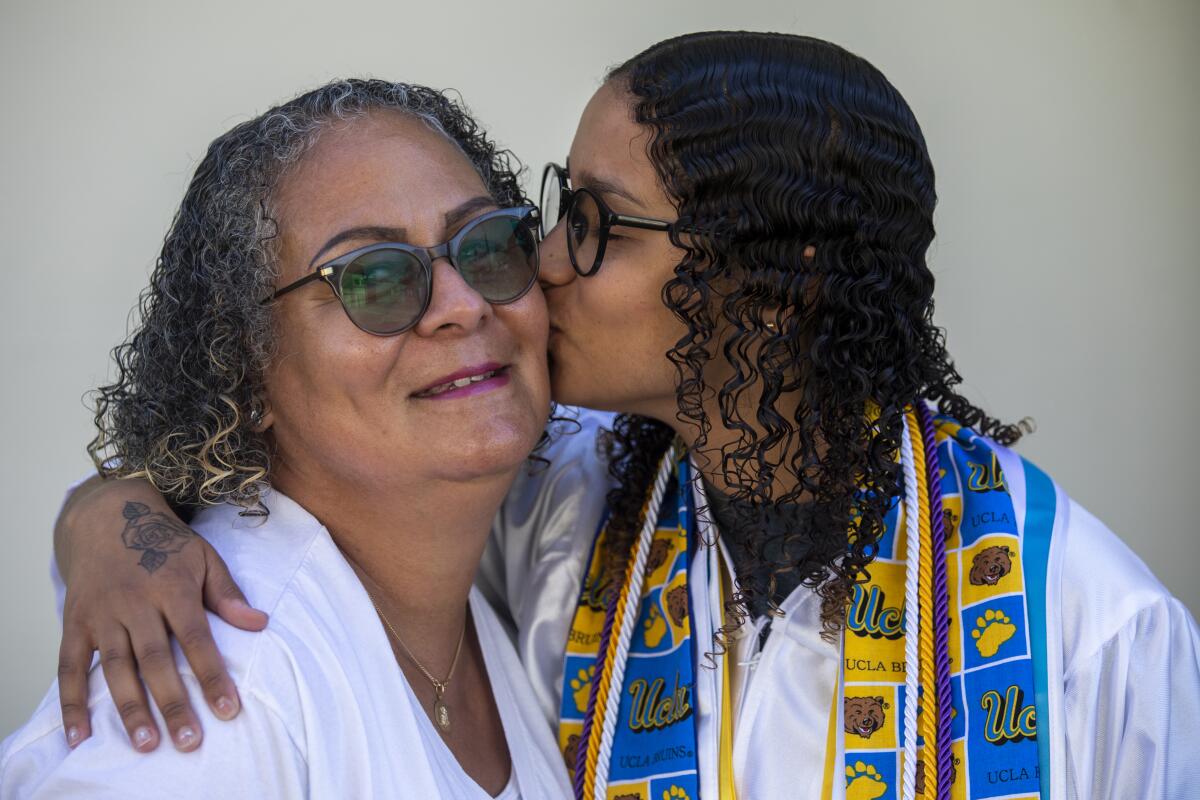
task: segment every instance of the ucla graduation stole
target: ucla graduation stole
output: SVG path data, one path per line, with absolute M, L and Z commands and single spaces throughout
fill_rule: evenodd
M 664 458 L 657 481 L 648 498 L 645 527 L 631 552 L 625 574 L 614 579 L 607 571 L 604 552 L 607 525 L 597 535 L 567 643 L 559 737 L 568 767 L 572 770 L 577 797 L 607 797 L 609 783 L 622 785 L 621 795 L 683 798 L 698 798 L 695 719 L 692 696 L 696 660 L 689 616 L 688 577 L 690 536 L 695 527 L 689 492 L 679 488 L 689 486 L 689 463 L 674 448 Z
M 1049 777 L 1045 673 L 1044 642 L 1046 556 L 1054 513 L 1054 491 L 1048 478 L 1028 462 L 1022 462 L 1028 493 L 1023 536 L 999 459 L 987 440 L 944 416 L 933 420 L 922 406 L 906 416 L 903 461 L 908 460 L 906 484 L 920 484 L 891 509 L 869 570 L 871 579 L 855 587 L 844 636 L 841 703 L 830 718 L 845 746 L 842 770 L 833 768 L 835 753 L 827 753 L 826 797 L 832 796 L 832 780 L 843 780 L 847 799 L 944 798 L 1041 798 Z
M 945 417 L 934 420 L 922 405 L 906 415 L 904 444 L 905 498 L 892 506 L 870 568 L 871 580 L 855 587 L 843 640 L 844 660 L 830 721 L 824 796 L 833 797 L 833 781 L 844 781 L 846 800 L 1006 798 L 1037 798 L 1048 779 L 1047 737 L 1037 740 L 1037 720 L 1045 720 L 1045 689 L 1044 638 L 1045 560 L 1054 513 L 1053 484 L 1031 464 L 1024 463 L 1027 484 L 1042 487 L 1029 493 L 1024 536 L 1038 555 L 1027 564 L 1011 497 L 997 458 L 986 440 Z M 697 534 L 689 460 L 674 447 L 665 457 L 645 503 L 644 524 L 622 575 L 608 575 L 604 553 L 606 523 L 596 536 L 566 647 L 559 740 L 579 798 L 700 798 L 693 694 L 696 647 L 688 614 L 689 602 L 689 544 Z M 730 736 L 721 737 L 722 773 L 731 761 Z M 721 799 L 733 794 L 723 773 Z M 730 719 L 726 690 L 720 719 Z M 838 736 L 845 756 L 838 767 Z

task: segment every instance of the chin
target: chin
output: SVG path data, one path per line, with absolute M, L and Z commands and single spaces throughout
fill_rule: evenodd
M 599 382 L 577 375 L 560 363 L 550 360 L 550 377 L 551 395 L 555 403 L 571 406 L 580 406 L 600 410 L 617 410 L 606 407 L 617 398 L 609 396 Z
M 640 415 L 662 420 L 673 420 L 678 408 L 673 367 L 663 360 L 665 367 L 661 372 L 650 370 L 631 371 L 629 367 L 636 367 L 638 355 L 632 354 L 623 365 L 605 364 L 609 368 L 603 372 L 588 368 L 576 369 L 556 358 L 552 350 L 549 364 L 551 395 L 554 401 L 562 405 L 583 407 L 600 411 Z M 573 363 L 587 363 L 586 359 L 577 358 Z
M 551 372 L 551 393 L 555 402 L 561 405 L 582 407 L 599 411 L 656 416 L 646 413 L 649 405 L 644 402 L 646 398 L 623 392 L 613 392 L 614 386 L 598 380 L 593 376 L 578 377 L 552 367 Z
M 545 420 L 530 417 L 516 418 L 501 416 L 473 420 L 459 429 L 453 436 L 453 441 L 439 453 L 442 477 L 454 480 L 475 480 L 512 473 L 523 465 L 541 438 Z

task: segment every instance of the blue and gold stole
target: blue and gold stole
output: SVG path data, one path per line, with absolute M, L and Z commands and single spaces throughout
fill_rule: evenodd
M 636 540 L 625 576 L 611 577 L 603 554 L 608 529 L 603 525 L 595 542 L 567 644 L 559 736 L 564 755 L 573 772 L 577 797 L 606 797 L 608 784 L 621 786 L 615 796 L 698 797 L 695 721 L 692 693 L 696 657 L 688 610 L 689 542 L 695 528 L 690 493 L 679 489 L 690 485 L 688 460 L 671 458 L 655 526 L 648 541 Z M 630 593 L 631 572 L 640 571 L 644 576 L 637 596 Z
M 998 458 L 987 440 L 947 418 L 933 419 L 921 405 L 906 415 L 906 497 L 892 505 L 870 569 L 870 579 L 855 588 L 843 639 L 844 659 L 830 720 L 825 796 L 841 781 L 847 800 L 1049 797 L 1045 586 L 1050 537 L 1056 510 L 1054 485 L 1037 467 L 1023 461 L 1027 500 L 1021 527 Z M 559 737 L 578 798 L 698 800 L 700 787 L 693 689 L 698 654 L 688 615 L 689 602 L 708 602 L 688 586 L 689 546 L 698 534 L 687 457 L 673 449 L 664 459 L 646 502 L 645 523 L 622 575 L 610 575 L 604 554 L 605 525 L 596 536 L 567 644 Z M 732 797 L 730 730 L 721 730 L 721 800 Z M 731 717 L 727 670 L 721 679 L 723 729 Z

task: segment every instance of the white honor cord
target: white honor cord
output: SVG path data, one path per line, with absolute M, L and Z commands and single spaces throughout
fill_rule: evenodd
M 905 670 L 904 757 L 901 799 L 912 800 L 916 797 L 917 726 L 917 713 L 919 689 L 919 639 L 920 619 L 918 594 L 920 546 L 918 486 L 908 417 L 904 414 L 901 448 L 901 463 L 904 481 L 903 529 L 898 521 L 897 531 L 902 529 L 906 532 L 907 545 L 906 554 L 904 623 L 905 647 Z
M 645 565 L 667 485 L 673 472 L 679 454 L 673 444 L 663 456 L 650 500 L 646 508 L 643 526 L 638 541 L 637 552 L 630 577 L 624 606 L 617 610 L 621 624 L 604 712 L 604 720 L 597 761 L 594 794 L 595 798 L 606 798 L 612 746 L 622 693 L 623 675 L 630 645 L 641 603 L 641 591 L 645 575 Z

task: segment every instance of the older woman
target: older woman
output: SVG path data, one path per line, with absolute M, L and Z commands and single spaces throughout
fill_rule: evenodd
M 225 717 L 241 706 L 235 722 L 211 731 L 206 747 L 189 757 L 168 748 L 144 759 L 128 748 L 121 707 L 96 673 L 87 702 L 94 723 L 88 739 L 60 730 L 57 691 L 53 689 L 31 721 L 6 742 L 0 760 L 0 797 L 361 797 L 546 798 L 567 792 L 559 756 L 499 619 L 471 586 L 495 511 L 544 430 L 549 409 L 545 302 L 537 287 L 537 213 L 524 202 L 509 163 L 459 106 L 432 89 L 374 81 L 347 81 L 304 94 L 218 137 L 197 169 L 143 298 L 141 327 L 117 351 L 120 380 L 101 390 L 97 449 L 119 457 L 118 474 L 143 476 L 178 503 L 204 507 L 191 523 L 224 557 L 255 604 L 271 613 L 271 625 L 257 637 L 218 624 L 215 634 L 241 689 L 214 704 Z M 170 574 L 191 532 L 129 494 L 121 498 L 122 540 L 146 574 Z M 132 659 L 171 661 L 171 653 L 120 629 L 107 639 L 100 659 L 106 670 Z M 173 732 L 181 750 L 199 744 L 199 727 L 185 724 Z M 142 748 L 154 744 L 155 728 L 139 721 L 127 732 Z M 198 696 L 206 677 L 189 671 L 182 680 Z
M 934 280 L 925 259 L 933 235 L 934 175 L 920 127 L 900 93 L 868 62 L 826 41 L 775 34 L 711 32 L 662 41 L 614 70 L 588 103 L 565 165 L 547 169 L 543 207 L 548 224 L 541 275 L 550 312 L 551 383 L 557 400 L 617 412 L 608 464 L 595 456 L 591 437 L 577 437 L 552 455 L 552 469 L 518 483 L 499 515 L 480 581 L 516 621 L 519 651 L 583 797 L 723 798 L 1182 797 L 1189 793 L 1190 743 L 1200 738 L 1200 640 L 1190 614 L 1104 526 L 1010 448 L 1024 430 L 991 418 L 959 393 L 959 377 L 932 317 Z M 211 559 L 171 587 L 136 576 L 116 540 L 119 519 L 97 494 L 68 513 L 71 561 L 92 552 L 104 566 L 71 574 L 82 604 L 64 644 L 68 677 L 130 596 L 162 610 L 176 631 L 187 630 L 207 574 L 212 596 L 232 591 Z M 208 647 L 190 648 L 211 669 L 214 703 L 224 682 Z M 151 689 L 170 690 L 170 668 L 142 666 Z M 143 713 L 133 679 L 121 690 L 132 715 Z M 129 591 L 104 586 L 108 573 L 132 576 Z M 87 725 L 77 709 L 64 709 L 73 726 Z

